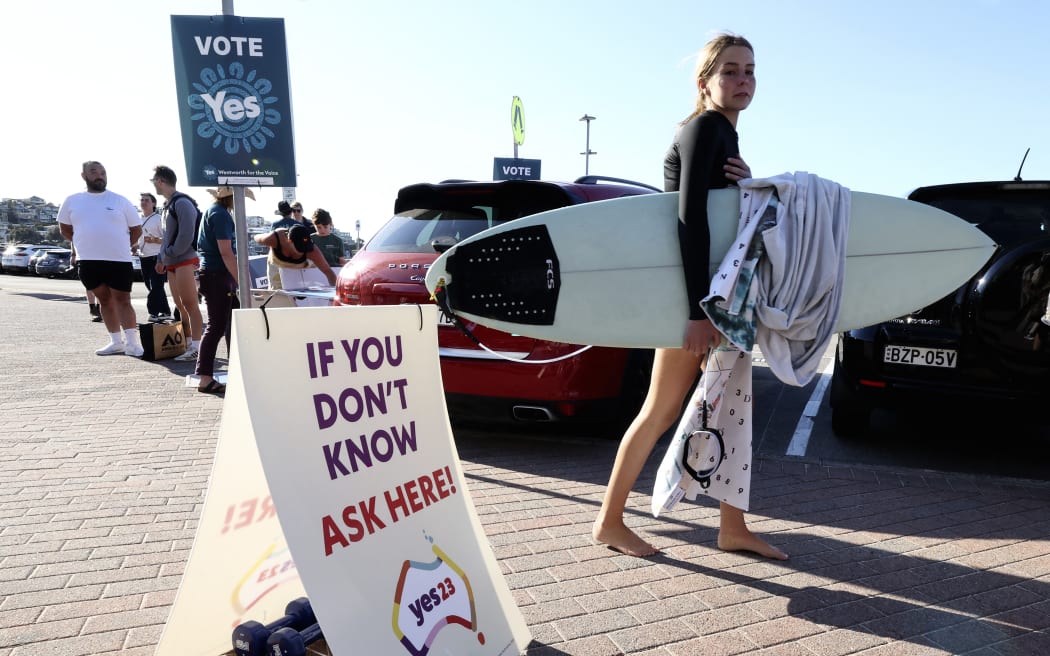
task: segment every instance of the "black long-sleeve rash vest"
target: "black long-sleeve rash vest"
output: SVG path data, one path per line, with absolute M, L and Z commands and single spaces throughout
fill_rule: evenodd
M 679 239 L 683 262 L 690 319 L 705 319 L 706 315 L 700 305 L 700 301 L 707 293 L 709 287 L 710 235 L 707 212 L 707 190 L 729 187 L 732 182 L 726 178 L 724 167 L 728 158 L 739 155 L 738 134 L 725 115 L 715 111 L 706 111 L 680 127 L 665 158 L 664 169 L 665 191 L 679 191 Z

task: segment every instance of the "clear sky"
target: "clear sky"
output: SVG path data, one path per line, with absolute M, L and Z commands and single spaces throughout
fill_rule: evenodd
M 747 37 L 756 48 L 757 97 L 738 122 L 742 152 L 756 177 L 805 170 L 858 190 L 901 196 L 924 184 L 1013 178 L 1028 146 L 1024 179 L 1050 179 L 1050 4 L 1042 0 L 648 0 L 234 0 L 235 15 L 285 18 L 298 174 L 297 197 L 309 212 L 320 206 L 332 212 L 337 228 L 351 232 L 358 219 L 365 239 L 389 219 L 397 190 L 406 184 L 456 178 L 491 180 L 494 157 L 512 157 L 511 102 L 516 94 L 524 103 L 525 139 L 518 156 L 542 161 L 543 178 L 569 180 L 584 174 L 586 127 L 579 117 L 591 114 L 590 172 L 661 185 L 662 159 L 677 123 L 694 105 L 693 56 L 716 31 L 729 30 Z M 166 163 L 185 176 L 174 83 L 170 15 L 221 15 L 222 0 L 40 0 L 7 3 L 0 49 L 5 83 L 0 197 L 40 196 L 56 204 L 82 187 L 80 162 L 96 158 L 108 167 L 110 189 L 136 199 L 157 163 Z M 274 188 L 248 201 L 248 213 L 271 217 L 281 194 Z M 203 188 L 183 188 L 204 203 L 210 198 Z

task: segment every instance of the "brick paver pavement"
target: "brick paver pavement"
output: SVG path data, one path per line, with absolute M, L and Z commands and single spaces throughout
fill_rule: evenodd
M 786 458 L 757 460 L 750 525 L 793 556 L 783 564 L 716 549 L 717 509 L 713 503 L 685 503 L 665 518 L 653 519 L 647 509 L 658 452 L 638 483 L 628 520 L 665 550 L 661 556 L 646 560 L 623 557 L 591 542 L 589 531 L 615 451 L 615 443 L 559 439 L 539 440 L 462 432 L 457 441 L 471 492 L 496 556 L 535 637 L 528 654 L 618 655 L 747 654 L 807 656 L 965 654 L 978 656 L 1050 654 L 1050 486 L 1041 483 L 909 470 L 879 469 Z M 153 653 L 188 556 L 214 453 L 222 401 L 183 386 L 193 364 L 149 363 L 125 356 L 97 357 L 92 351 L 104 342 L 103 329 L 87 321 L 84 303 L 71 296 L 11 293 L 0 288 L 0 656 Z

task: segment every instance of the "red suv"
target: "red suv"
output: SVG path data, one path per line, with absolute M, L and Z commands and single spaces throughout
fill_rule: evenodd
M 515 422 L 552 422 L 595 423 L 619 428 L 634 415 L 645 396 L 652 362 L 652 351 L 595 347 L 551 364 L 531 364 L 511 360 L 551 360 L 578 351 L 581 346 L 512 335 L 466 321 L 466 327 L 486 348 L 481 348 L 442 315 L 438 331 L 442 374 L 449 412 L 454 421 Z M 587 176 L 570 183 L 536 181 L 469 182 L 457 181 L 406 186 L 399 191 L 392 218 L 340 271 L 336 289 L 337 305 L 379 305 L 433 303 L 424 284 L 426 272 L 439 253 L 460 241 L 493 226 L 536 213 L 570 205 L 660 191 L 654 187 L 618 178 Z

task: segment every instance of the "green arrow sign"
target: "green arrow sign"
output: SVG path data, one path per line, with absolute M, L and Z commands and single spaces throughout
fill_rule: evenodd
M 514 95 L 512 103 L 512 128 L 515 145 L 522 145 L 524 140 L 524 130 L 523 107 L 522 100 L 518 97 Z

